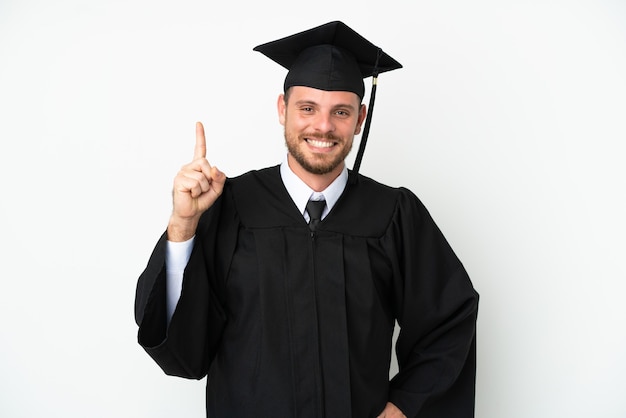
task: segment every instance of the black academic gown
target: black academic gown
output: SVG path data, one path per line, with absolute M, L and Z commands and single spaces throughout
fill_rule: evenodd
M 201 217 L 194 248 L 184 274 L 182 293 L 168 329 L 165 325 L 165 239 L 163 235 L 137 285 L 136 312 L 140 343 L 167 374 L 199 379 L 207 375 L 207 416 L 216 418 L 275 417 L 375 418 L 390 400 L 409 417 L 465 418 L 474 416 L 475 330 L 478 297 L 464 268 L 419 200 L 408 189 L 388 187 L 350 171 L 346 190 L 313 235 L 281 182 L 279 167 L 272 167 L 227 180 L 222 197 Z M 390 382 L 389 373 L 394 325 L 396 319 L 401 328 L 396 347 L 399 372 Z

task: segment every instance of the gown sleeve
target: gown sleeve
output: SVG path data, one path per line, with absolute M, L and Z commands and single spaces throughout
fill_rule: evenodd
M 226 320 L 221 295 L 223 293 L 217 260 L 219 256 L 216 243 L 220 225 L 219 219 L 223 204 L 220 198 L 210 210 L 204 213 L 199 224 L 193 249 L 183 275 L 182 291 L 169 325 L 167 325 L 166 280 L 165 256 L 167 241 L 166 233 L 162 235 L 155 248 L 145 269 L 138 279 L 135 302 L 135 319 L 139 327 L 138 334 L 138 342 L 163 370 L 166 374 L 195 379 L 200 379 L 207 375 L 212 360 L 217 349 Z
M 401 409 L 408 418 L 469 418 L 474 416 L 475 382 L 475 345 L 478 296 L 463 266 L 421 202 L 409 191 L 404 188 L 388 236 L 390 250 L 393 254 L 394 272 L 393 305 L 400 330 L 396 346 L 399 373 L 391 380 L 389 400 Z

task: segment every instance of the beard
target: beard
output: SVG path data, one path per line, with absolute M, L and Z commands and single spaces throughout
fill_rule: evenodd
M 297 135 L 288 133 L 285 128 L 285 141 L 288 151 L 293 157 L 299 165 L 312 174 L 321 175 L 329 173 L 336 169 L 343 162 L 350 152 L 352 147 L 352 142 L 344 141 L 337 137 L 331 134 L 305 134 Z M 308 156 L 303 148 L 307 145 L 304 138 L 316 138 L 336 142 L 335 147 L 341 147 L 339 154 L 329 155 L 322 153 L 315 153 Z

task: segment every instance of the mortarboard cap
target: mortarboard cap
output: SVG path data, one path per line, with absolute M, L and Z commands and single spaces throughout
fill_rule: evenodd
M 293 35 L 257 46 L 254 50 L 262 53 L 277 63 L 289 70 L 284 87 L 285 91 L 292 86 L 305 86 L 330 91 L 352 91 L 362 99 L 364 95 L 364 88 L 363 79 L 384 72 L 400 68 L 403 66 L 379 48 L 340 21 L 334 21 Z
M 368 40 L 340 21 L 334 21 L 311 29 L 267 43 L 256 46 L 254 50 L 262 53 L 277 63 L 289 70 L 284 83 L 285 93 L 291 86 L 304 86 L 329 91 L 353 91 L 362 100 L 364 96 L 364 78 L 373 77 L 373 84 L 370 97 L 369 110 L 355 164 L 354 170 L 358 172 L 369 131 L 373 109 L 378 74 L 400 68 L 403 66 Z

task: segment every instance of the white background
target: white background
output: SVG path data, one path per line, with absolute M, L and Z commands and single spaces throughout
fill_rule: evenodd
M 390 185 L 409 187 L 420 196 L 467 268 L 480 295 L 477 401 L 478 418 L 626 418 L 625 190 L 626 90 L 626 4 L 621 0 L 465 1 L 301 2 L 268 0 L 251 2 L 114 0 L 0 0 L 0 261 L 0 417 L 200 417 L 204 415 L 204 383 L 165 376 L 137 344 L 133 312 L 135 282 L 168 219 L 172 176 L 193 154 L 195 121 L 206 123 L 210 160 L 230 176 L 280 162 L 285 151 L 274 105 L 286 72 L 252 49 L 255 45 L 334 20 L 342 20 L 404 64 L 404 69 L 381 75 L 370 139 L 361 172 Z

